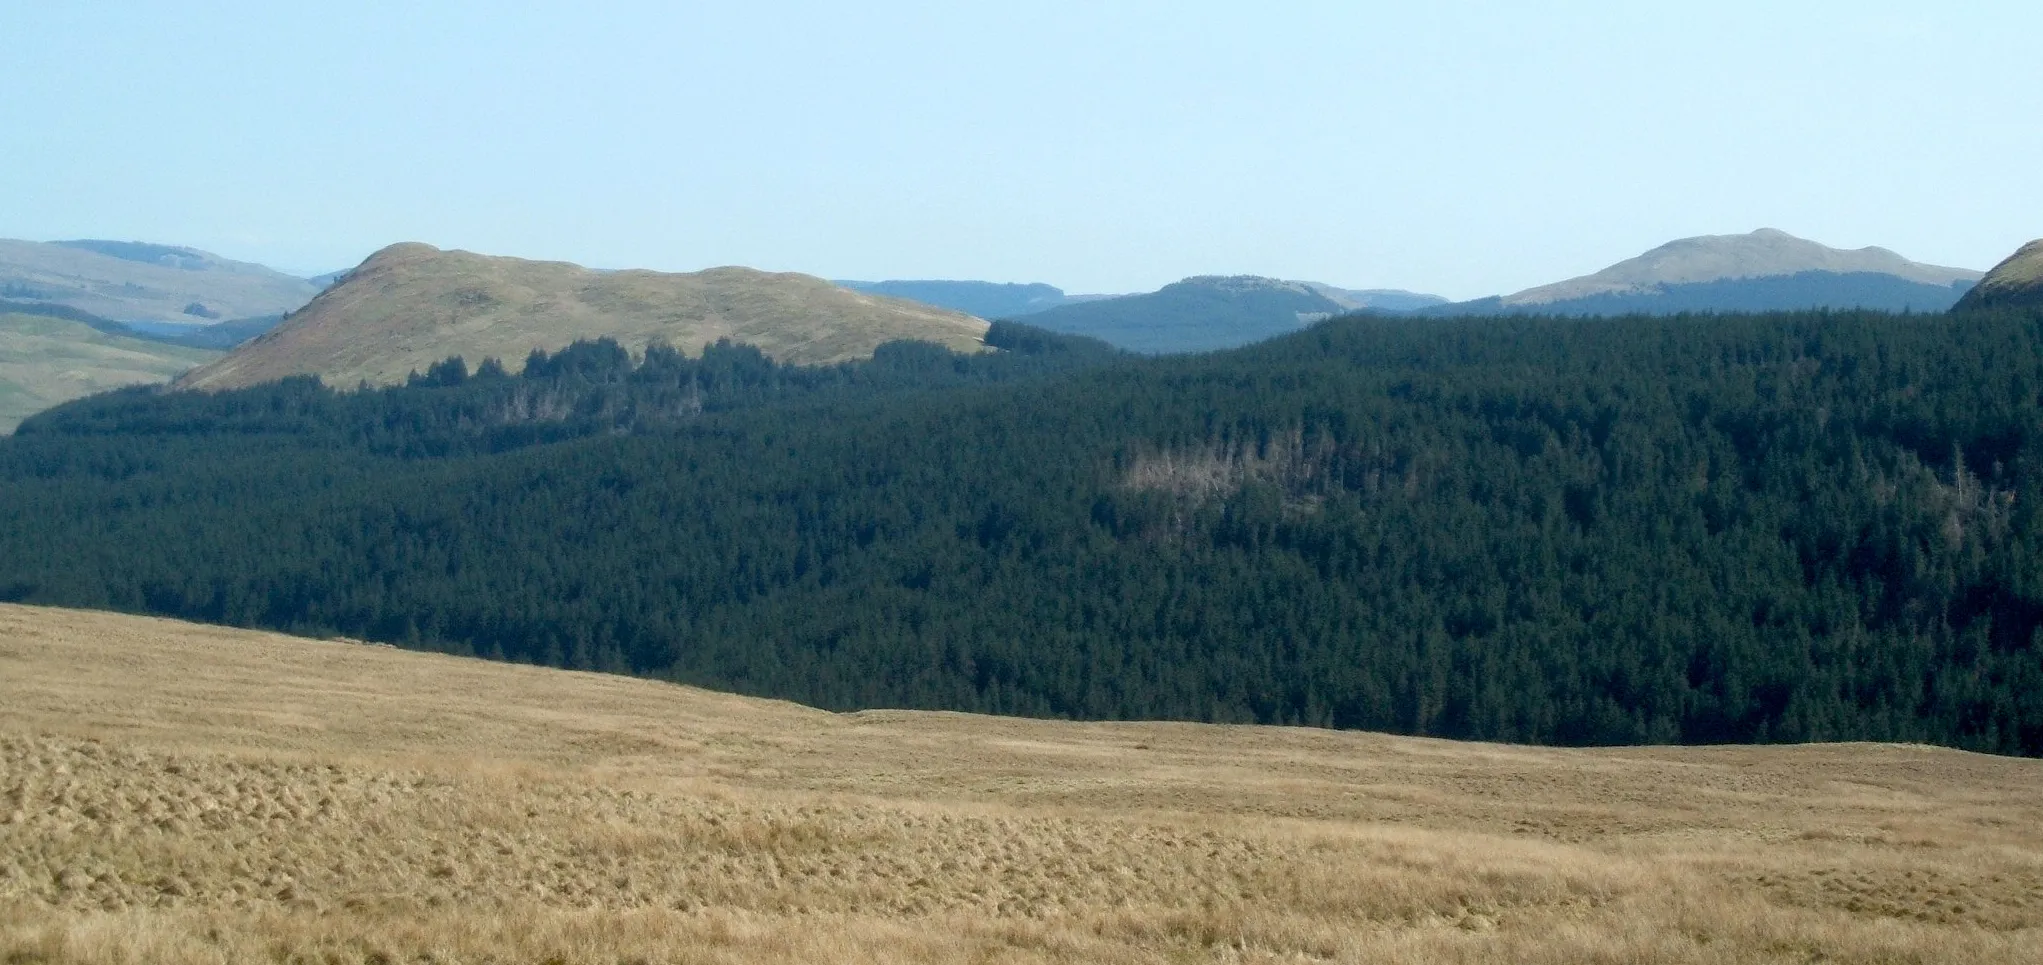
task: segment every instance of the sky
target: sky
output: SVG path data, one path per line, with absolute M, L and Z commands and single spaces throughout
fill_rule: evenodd
M 1190 274 L 1243 273 L 1479 298 L 1587 273 L 1674 238 L 1775 227 L 1838 247 L 1885 246 L 1920 261 L 1985 269 L 2043 231 L 2042 2 L 1355 2 L 703 3 L 270 3 L 0 0 L 0 237 L 48 240 L 83 237 L 185 244 L 306 274 L 348 267 L 397 240 L 598 266 L 690 270 L 731 263 L 850 279 L 951 278 L 1050 282 L 1073 292 L 1146 291 Z

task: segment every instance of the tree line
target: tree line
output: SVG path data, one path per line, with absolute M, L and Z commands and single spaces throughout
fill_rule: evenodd
M 306 379 L 218 394 L 129 391 L 85 399 L 32 419 L 0 447 L 0 597 L 368 639 L 505 660 L 640 674 L 836 708 L 916 707 L 1046 716 L 1290 723 L 1557 744 L 1915 740 L 2004 753 L 2043 754 L 2043 316 L 2018 311 L 1944 316 L 1812 313 L 1573 320 L 1343 318 L 1233 353 L 1140 359 L 1014 325 L 998 330 L 1005 352 L 963 357 L 929 345 L 890 345 L 869 362 L 818 369 L 786 368 L 743 346 L 713 346 L 699 357 L 591 343 L 529 359 L 519 374 L 451 360 L 395 389 L 337 392 Z

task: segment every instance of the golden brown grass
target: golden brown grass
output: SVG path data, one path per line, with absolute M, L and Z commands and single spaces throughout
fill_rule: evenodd
M 844 715 L 645 682 L 102 614 L 0 606 L 0 962 L 1299 962 L 2032 962 L 2043 959 L 2043 764 L 1925 748 L 1868 746 L 1557 751 L 1279 728 L 1041 722 L 901 711 Z
M 180 388 L 233 389 L 302 374 L 315 374 L 335 388 L 398 384 L 449 356 L 462 355 L 471 367 L 495 357 L 516 372 L 534 348 L 556 351 L 576 340 L 609 336 L 636 353 L 656 339 L 692 355 L 722 337 L 753 346 L 783 363 L 824 364 L 871 356 L 880 343 L 917 338 L 963 352 L 981 351 L 988 323 L 974 317 L 913 302 L 854 292 L 810 276 L 731 267 L 681 274 L 641 271 L 598 272 L 568 264 L 443 251 L 421 244 L 399 244 L 378 252 L 272 331 L 177 380 Z

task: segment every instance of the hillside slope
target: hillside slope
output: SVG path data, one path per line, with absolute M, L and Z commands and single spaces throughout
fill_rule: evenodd
M 1596 316 L 1795 311 L 1812 309 L 1940 312 L 1949 309 L 1983 273 L 1916 263 L 1883 248 L 1835 249 L 1769 228 L 1747 234 L 1693 237 L 1674 241 L 1595 273 L 1506 295 L 1417 309 L 1416 314 L 1437 317 L 1469 315 L 1536 314 L 1563 316 Z
M 1327 297 L 1351 311 L 1371 311 L 1391 313 L 1403 313 L 1448 304 L 1448 299 L 1435 295 L 1399 289 L 1345 289 L 1315 282 L 1303 282 L 1307 287 Z
M 63 402 L 126 385 L 166 382 L 193 367 L 218 357 L 220 353 L 113 335 L 75 320 L 39 315 L 0 312 L 0 435 L 13 431 L 23 418 Z
M 1989 272 L 1956 306 L 1957 310 L 2043 306 L 2043 238 L 2024 246 Z
M 2042 764 L 1891 745 L 1561 751 L 1283 728 L 1063 723 L 907 711 L 840 715 L 641 680 L 516 666 L 117 615 L 0 605 L 0 960 L 30 962 L 668 961 L 747 962 L 1242 962 L 1325 961 L 1725 963 L 1807 961 L 2032 962 L 2043 949 Z
M 1350 306 L 1307 284 L 1250 276 L 1200 276 L 1173 283 L 1153 293 L 1074 303 L 1029 315 L 1028 324 L 1051 330 L 1097 338 L 1124 350 L 1146 353 L 1196 352 L 1232 348 L 1297 331 L 1318 319 L 1351 311 Z
M 779 360 L 823 364 L 870 355 L 879 343 L 918 338 L 961 350 L 978 350 L 987 324 L 978 318 L 904 301 L 852 292 L 816 278 L 731 267 L 686 274 L 632 271 L 599 272 L 572 265 L 440 250 L 417 243 L 386 247 L 272 330 L 177 381 L 180 388 L 230 389 L 310 373 L 335 386 L 395 384 L 455 354 L 474 364 L 493 357 L 516 369 L 533 349 L 556 350 L 578 340 L 608 336 L 636 351 L 657 339 L 690 353 L 724 337 L 753 345 Z
M 1508 307 L 1533 306 L 1599 295 L 1646 293 L 1660 286 L 1794 275 L 1807 272 L 1884 274 L 1919 284 L 1949 288 L 1954 282 L 1978 280 L 1982 272 L 1915 263 L 1887 249 L 1871 247 L 1854 250 L 1835 249 L 1770 228 L 1743 235 L 1702 236 L 1677 240 L 1587 276 L 1529 289 L 1502 298 Z
M 315 283 L 258 265 L 233 261 L 190 248 L 129 242 L 92 241 L 38 242 L 0 239 L 0 299 L 63 305 L 113 320 L 194 323 L 277 314 L 298 309 L 320 291 Z
M 929 345 L 890 345 L 871 362 L 818 369 L 779 368 L 750 348 L 720 347 L 697 359 L 589 344 L 509 374 L 438 371 L 418 385 L 373 393 L 333 392 L 301 380 L 221 393 L 128 393 L 60 406 L 0 441 L 0 600 L 142 611 L 219 623 L 321 632 L 581 669 L 624 669 L 836 709 L 908 707 L 1087 718 L 1297 723 L 1453 737 L 1585 745 L 1861 739 L 1922 742 L 2043 757 L 2043 586 L 2027 576 L 2043 542 L 2043 438 L 2043 332 L 2019 312 L 1960 318 L 1812 313 L 1699 319 L 1409 321 L 1357 315 L 1231 353 L 1144 359 L 1005 340 L 1014 350 L 959 357 Z
M 887 280 L 874 282 L 856 281 L 837 281 L 839 285 L 858 291 L 904 299 L 953 310 L 988 319 L 1005 319 L 1018 318 L 1060 306 L 1067 302 L 1067 294 L 1057 287 L 1041 283 L 1000 283 L 966 280 Z
M 1794 274 L 1657 285 L 1641 290 L 1611 291 L 1554 301 L 1513 304 L 1500 297 L 1419 309 L 1415 314 L 1432 317 L 1525 314 L 1567 316 L 1670 315 L 1684 313 L 1755 313 L 1822 309 L 1928 313 L 1948 311 L 1973 283 L 1962 280 L 1947 286 L 1923 283 L 1884 273 L 1809 271 Z

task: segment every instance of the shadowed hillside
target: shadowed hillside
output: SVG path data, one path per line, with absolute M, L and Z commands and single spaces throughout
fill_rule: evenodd
M 1302 329 L 1311 322 L 1352 310 L 1350 306 L 1309 284 L 1249 276 L 1204 276 L 1185 279 L 1154 292 L 1071 304 L 1029 315 L 1028 324 L 1046 329 L 1096 338 L 1122 349 L 1150 354 L 1206 351 L 1233 348 Z

